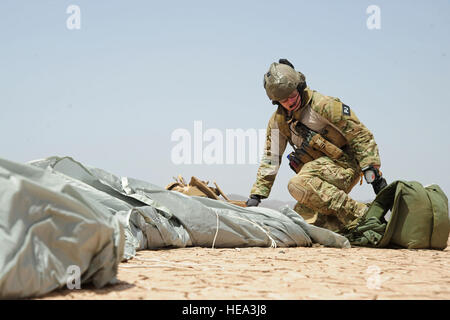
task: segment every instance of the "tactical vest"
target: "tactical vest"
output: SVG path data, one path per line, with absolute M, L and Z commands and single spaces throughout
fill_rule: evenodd
M 313 110 L 310 103 L 301 108 L 299 116 L 295 116 L 289 117 L 286 110 L 283 107 L 279 106 L 275 116 L 275 120 L 281 133 L 288 139 L 289 144 L 294 148 L 294 152 L 288 155 L 290 162 L 290 166 L 297 174 L 303 165 L 308 162 L 323 156 L 327 156 L 333 159 L 337 159 L 341 157 L 347 144 L 347 140 L 338 128 L 337 128 L 326 119 Z

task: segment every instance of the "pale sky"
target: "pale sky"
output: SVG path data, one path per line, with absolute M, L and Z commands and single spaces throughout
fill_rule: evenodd
M 23 162 L 55 155 L 72 157 L 85 164 L 105 169 L 117 175 L 130 176 L 165 187 L 177 174 L 217 182 L 225 192 L 248 195 L 256 177 L 258 164 L 208 164 L 176 165 L 171 160 L 171 151 L 176 144 L 170 138 L 175 129 L 183 128 L 194 134 L 194 121 L 202 121 L 203 130 L 217 129 L 225 134 L 227 129 L 264 129 L 274 109 L 262 86 L 263 75 L 271 63 L 281 58 L 287 58 L 305 75 L 310 88 L 341 99 L 373 133 L 379 146 L 383 173 L 389 183 L 396 180 L 414 180 L 425 184 L 438 183 L 448 195 L 450 188 L 448 168 L 450 151 L 448 136 L 450 69 L 450 0 L 420 1 L 120 1 L 104 0 L 41 1 L 1 0 L 0 5 L 0 59 L 1 157 L 12 161 Z M 287 190 L 287 182 L 293 174 L 286 160 L 288 147 L 271 195 L 272 199 L 293 200 Z M 69 30 L 66 25 L 68 5 L 78 5 L 81 11 L 80 29 Z M 380 7 L 380 30 L 369 30 L 365 24 L 369 16 L 365 11 L 370 4 Z M 356 186 L 351 194 L 355 199 L 365 200 L 374 198 L 372 188 L 364 182 L 363 186 Z

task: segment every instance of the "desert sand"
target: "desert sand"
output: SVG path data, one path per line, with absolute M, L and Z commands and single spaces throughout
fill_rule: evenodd
M 297 299 L 450 299 L 450 247 L 443 251 L 431 250 L 379 249 L 355 247 L 348 249 L 328 248 L 318 245 L 311 247 L 279 248 L 201 248 L 197 247 L 137 252 L 136 258 L 120 264 L 117 284 L 98 289 L 90 285 L 86 285 L 77 290 L 61 289 L 46 295 L 41 299 L 161 299 L 165 300 L 184 299 L 284 299 L 288 300 Z

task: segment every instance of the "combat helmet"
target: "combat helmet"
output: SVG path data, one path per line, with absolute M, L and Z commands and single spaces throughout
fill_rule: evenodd
M 302 73 L 295 70 L 293 65 L 286 59 L 279 59 L 278 63 L 275 62 L 271 64 L 268 72 L 264 76 L 264 87 L 266 91 L 268 97 L 275 103 L 285 99 L 296 89 L 301 93 L 306 87 L 306 81 L 305 77 Z

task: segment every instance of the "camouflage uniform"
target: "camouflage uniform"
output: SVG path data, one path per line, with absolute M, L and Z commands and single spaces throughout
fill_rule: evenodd
M 340 158 L 333 160 L 327 156 L 323 156 L 306 163 L 301 169 L 288 183 L 288 189 L 291 194 L 298 202 L 294 209 L 309 221 L 336 231 L 362 215 L 366 211 L 367 206 L 352 199 L 347 195 L 358 181 L 361 175 L 361 168 L 370 165 L 380 165 L 380 159 L 377 145 L 372 134 L 358 119 L 352 110 L 338 99 L 323 95 L 306 87 L 302 93 L 301 107 L 290 115 L 281 105 L 272 116 L 267 127 L 265 150 L 257 175 L 257 179 L 251 190 L 251 194 L 259 195 L 263 198 L 268 198 L 281 162 L 282 157 L 288 142 L 293 145 L 300 146 L 303 138 L 291 127 L 287 120 L 288 115 L 295 120 L 299 120 L 314 131 L 325 124 L 333 126 L 345 139 L 347 143 L 343 149 L 344 153 Z

